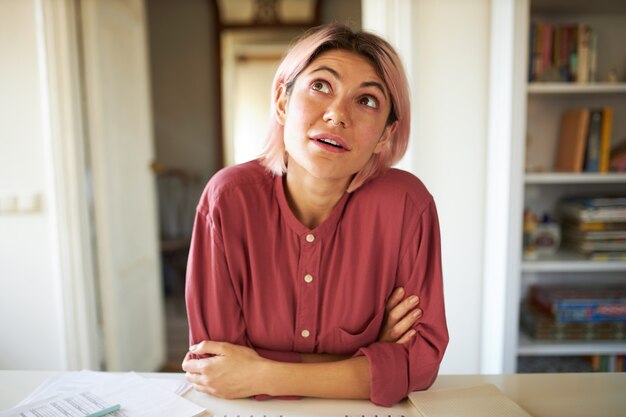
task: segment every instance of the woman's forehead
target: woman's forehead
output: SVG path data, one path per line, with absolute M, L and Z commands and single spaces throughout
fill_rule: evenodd
M 325 67 L 335 71 L 341 77 L 357 77 L 361 79 L 367 79 L 373 81 L 377 81 L 384 85 L 384 80 L 381 78 L 372 62 L 366 57 L 351 51 L 340 49 L 333 49 L 322 53 L 318 56 L 305 68 L 304 72 L 309 73 Z

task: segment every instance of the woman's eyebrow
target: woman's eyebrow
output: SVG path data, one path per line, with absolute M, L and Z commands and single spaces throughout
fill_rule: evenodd
M 327 66 L 319 66 L 311 71 L 311 73 L 322 71 L 327 71 L 331 73 L 334 77 L 341 81 L 343 80 L 343 77 L 334 69 Z M 370 81 L 361 83 L 360 87 L 375 87 L 379 89 L 385 98 L 387 98 L 387 95 L 383 86 L 381 83 L 374 81 Z

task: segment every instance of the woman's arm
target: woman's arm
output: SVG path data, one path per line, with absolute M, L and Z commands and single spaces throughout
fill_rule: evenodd
M 187 380 L 193 384 L 196 390 L 224 398 L 241 398 L 261 394 L 267 394 L 277 396 L 293 395 L 332 398 L 361 399 L 369 398 L 369 366 L 366 357 L 352 358 L 332 362 L 310 363 L 285 363 L 262 358 L 252 348 L 221 342 L 206 341 L 194 346 L 192 353 L 215 355 L 208 358 L 192 360 L 187 357 L 183 363 L 183 368 L 187 373 Z
M 193 354 L 214 355 L 206 359 L 194 360 L 187 356 L 183 364 L 189 382 L 193 383 L 196 390 L 225 398 L 240 398 L 262 393 L 272 395 L 292 395 L 334 398 L 367 399 L 370 395 L 370 374 L 368 360 L 364 357 L 353 358 L 348 356 L 321 354 L 301 354 L 303 363 L 283 363 L 262 358 L 254 350 L 229 343 L 205 341 L 194 346 L 190 350 Z M 398 288 L 387 301 L 384 324 L 378 342 L 393 342 L 401 344 L 408 342 L 416 333 L 411 328 L 422 313 L 418 306 L 419 300 L 414 296 L 403 299 L 405 293 L 403 288 Z

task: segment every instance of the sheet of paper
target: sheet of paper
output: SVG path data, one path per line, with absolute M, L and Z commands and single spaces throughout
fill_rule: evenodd
M 526 411 L 506 396 L 494 384 L 484 384 L 475 386 L 455 389 L 438 389 L 411 393 L 409 399 L 423 417 L 532 417 Z
M 205 409 L 200 407 L 192 402 L 159 387 L 148 380 L 135 375 L 129 375 L 125 380 L 114 384 L 103 384 L 96 387 L 92 388 L 92 392 L 108 400 L 122 405 L 122 410 L 128 413 L 128 417 L 190 417 L 195 416 L 205 411 Z
M 112 405 L 105 400 L 89 392 L 82 392 L 73 395 L 65 396 L 58 396 L 47 399 L 8 410 L 0 413 L 0 417 L 84 417 L 95 412 L 105 409 Z M 121 417 L 126 415 L 123 413 L 111 413 L 110 417 Z
M 119 412 L 110 415 L 114 417 L 191 417 L 201 414 L 204 409 L 172 392 L 172 388 L 177 391 L 184 390 L 187 386 L 177 381 L 171 383 L 156 382 L 152 379 L 142 377 L 134 373 L 114 374 L 85 371 L 79 372 L 68 372 L 47 381 L 39 387 L 18 406 L 32 406 L 33 401 L 41 404 L 41 400 L 53 398 L 57 400 L 64 397 L 73 396 L 85 392 L 98 397 L 111 404 L 120 404 L 122 408 Z M 74 417 L 74 415 L 56 414 L 32 414 L 34 416 L 57 417 L 55 416 Z M 21 414 L 0 414 L 0 417 L 19 416 Z M 16 408 L 5 412 L 14 412 Z M 86 414 L 77 414 L 81 417 Z
M 131 372 L 118 374 L 102 372 L 88 371 L 83 371 L 65 372 L 59 376 L 48 379 L 17 405 L 22 405 L 64 393 L 69 394 L 81 390 L 86 390 L 94 385 L 109 384 L 115 384 L 122 380 L 129 374 L 137 375 Z M 178 395 L 182 396 L 192 388 L 191 384 L 181 380 L 160 378 L 145 378 L 145 380 L 157 385 L 161 388 Z

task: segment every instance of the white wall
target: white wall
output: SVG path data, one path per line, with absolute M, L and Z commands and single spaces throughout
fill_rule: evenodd
M 412 119 L 411 146 L 402 167 L 410 170 L 423 180 L 433 195 L 437 204 L 441 226 L 445 294 L 450 343 L 442 364 L 441 373 L 452 374 L 468 374 L 480 372 L 482 290 L 486 144 L 487 132 L 489 16 L 490 0 L 365 0 L 363 28 L 371 28 L 386 37 L 400 49 L 411 83 Z
M 57 302 L 60 289 L 56 273 L 55 252 L 51 233 L 53 229 L 50 198 L 48 154 L 45 147 L 46 129 L 43 108 L 44 99 L 40 94 L 44 90 L 40 80 L 41 59 L 37 36 L 38 30 L 35 1 L 27 0 L 2 0 L 0 4 L 0 105 L 0 245 L 0 369 L 59 369 L 64 367 L 62 343 L 63 327 L 61 309 Z M 31 197 L 38 197 L 41 204 L 38 208 L 36 198 L 32 210 L 28 212 Z

